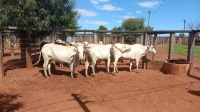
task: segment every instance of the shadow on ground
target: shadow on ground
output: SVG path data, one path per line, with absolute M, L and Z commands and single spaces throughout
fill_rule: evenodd
M 13 95 L 11 94 L 1 94 L 0 92 L 0 112 L 15 112 L 13 111 L 19 110 L 19 109 L 24 107 L 24 104 L 21 102 L 16 102 L 17 98 L 22 97 L 18 94 Z

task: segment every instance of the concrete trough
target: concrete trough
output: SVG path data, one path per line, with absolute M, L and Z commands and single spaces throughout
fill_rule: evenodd
M 171 59 L 166 61 L 165 60 L 164 67 L 164 71 L 163 72 L 167 74 L 178 75 L 188 75 L 190 66 L 190 63 L 184 59 Z

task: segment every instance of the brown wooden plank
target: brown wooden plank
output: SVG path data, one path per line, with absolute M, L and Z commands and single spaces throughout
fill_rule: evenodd
M 95 31 L 93 34 L 93 43 L 96 44 L 97 44 L 97 35 Z
M 194 51 L 195 41 L 195 37 L 197 33 L 195 32 L 191 32 L 193 33 L 189 33 L 189 37 L 188 46 L 187 61 L 189 61 L 190 65 L 189 71 L 189 75 L 191 73 L 193 69 L 194 57 Z
M 4 76 L 4 72 L 3 59 L 3 50 L 2 49 L 4 48 L 2 47 L 3 45 L 2 41 L 3 39 L 0 31 L 0 78 L 3 78 Z
M 170 43 L 169 41 L 169 46 L 168 59 L 172 59 L 173 57 L 174 51 L 175 37 L 175 33 L 170 33 L 170 41 L 169 39 Z
M 143 56 L 142 61 L 142 68 L 145 69 L 146 69 L 147 65 L 146 66 L 147 62 L 146 64 L 147 60 L 147 56 L 145 56 L 147 55 Z M 143 40 L 143 45 L 146 45 L 147 39 L 147 33 L 144 33 Z

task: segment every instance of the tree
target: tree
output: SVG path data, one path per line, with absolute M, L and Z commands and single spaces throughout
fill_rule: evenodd
M 99 30 L 107 30 L 107 29 L 104 25 L 100 25 L 98 29 Z M 99 33 L 102 34 L 107 34 L 105 33 Z
M 3 26 L 15 26 L 20 27 L 37 28 L 41 28 L 60 29 L 64 29 L 68 28 L 70 29 L 74 29 L 78 28 L 77 23 L 79 15 L 78 11 L 74 11 L 75 5 L 76 5 L 75 0 L 0 0 L 0 25 Z M 31 44 L 31 37 L 30 32 L 33 34 L 37 34 L 40 32 L 38 31 L 32 31 L 26 30 L 22 31 L 19 32 L 25 34 L 20 37 L 24 39 L 20 39 L 21 53 L 21 59 L 25 61 L 26 61 L 26 66 L 27 68 L 32 67 L 31 58 L 31 50 L 30 52 Z
M 112 30 L 115 31 L 117 30 L 120 31 L 118 30 L 122 31 L 123 29 L 121 26 L 117 27 L 115 26 Z M 111 34 L 119 34 L 121 33 L 114 32 Z
M 98 29 L 99 30 L 107 30 L 107 29 L 104 25 L 100 25 Z
M 190 22 L 187 24 L 189 29 L 194 30 L 199 30 L 200 28 L 200 21 L 192 21 L 194 22 Z
M 144 28 L 144 19 L 142 18 L 136 19 L 138 18 L 131 18 L 124 20 L 122 23 L 122 27 L 126 30 L 144 30 L 145 26 Z
M 144 28 L 147 30 L 151 31 L 155 28 L 150 26 L 148 28 L 148 26 Z
M 180 37 L 182 38 L 186 36 L 185 35 L 184 33 L 180 33 L 179 36 Z
M 3 26 L 13 26 L 24 27 L 39 28 L 43 28 L 60 29 L 67 28 L 76 29 L 77 27 L 77 23 L 79 15 L 79 13 L 78 12 L 74 10 L 76 3 L 75 5 L 75 0 L 1 0 L 0 3 L 0 14 L 1 12 L 0 19 L 0 25 Z
M 117 27 L 116 26 L 111 30 L 123 30 L 123 28 L 121 26 Z

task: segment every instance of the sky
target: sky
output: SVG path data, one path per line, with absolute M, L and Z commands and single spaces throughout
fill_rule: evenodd
M 184 19 L 186 22 L 185 30 L 189 29 L 188 24 L 190 23 L 194 23 L 198 21 L 200 21 L 200 0 L 76 0 L 76 5 L 75 10 L 77 10 L 81 15 L 79 19 L 78 24 L 80 27 L 80 29 L 95 30 L 97 30 L 101 24 L 102 25 L 105 26 L 108 30 L 112 30 L 115 26 L 117 27 L 122 26 L 122 22 L 127 19 L 130 18 L 144 18 L 145 20 L 145 26 L 148 26 L 148 19 L 150 20 L 149 25 L 155 28 L 153 29 L 156 30 L 183 30 L 184 28 Z M 149 17 L 150 14 L 150 19 Z

